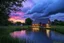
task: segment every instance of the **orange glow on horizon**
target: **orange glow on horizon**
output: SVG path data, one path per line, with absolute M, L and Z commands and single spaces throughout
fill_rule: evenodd
M 18 22 L 25 23 L 25 19 L 20 19 L 22 20 L 17 19 L 17 20 L 13 18 L 11 18 L 7 19 L 13 23 L 14 23 Z

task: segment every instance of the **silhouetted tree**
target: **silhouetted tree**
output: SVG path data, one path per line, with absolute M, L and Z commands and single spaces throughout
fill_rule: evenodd
M 59 25 L 64 25 L 64 22 L 63 21 L 59 21 Z
M 52 25 L 62 25 L 60 26 L 64 25 L 64 22 L 56 19 L 52 22 Z
M 55 19 L 54 22 L 55 26 L 56 25 L 59 23 L 57 19 Z
M 17 22 L 14 24 L 18 25 L 21 25 L 21 22 Z
M 25 21 L 26 26 L 27 25 L 31 25 L 32 24 L 32 20 L 29 18 L 28 17 Z
M 19 6 L 19 7 L 23 5 L 22 4 L 21 5 L 22 1 L 24 1 L 24 0 L 18 1 L 20 0 L 0 0 L 0 25 L 8 25 L 9 20 L 8 22 L 8 20 L 10 12 L 10 10 L 17 10 L 14 8 L 15 9 L 10 8 L 14 5 Z

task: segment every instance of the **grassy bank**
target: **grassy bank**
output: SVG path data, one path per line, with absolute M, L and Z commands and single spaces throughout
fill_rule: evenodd
M 54 25 L 52 25 L 51 28 L 51 30 L 64 34 L 64 26 Z
M 9 33 L 15 31 L 26 30 L 30 30 L 32 28 L 29 26 L 0 26 L 0 29 L 4 30 L 3 29 L 7 31 L 7 33 Z M 51 30 L 64 34 L 64 26 L 55 25 L 51 25 Z
M 13 39 L 9 34 L 14 31 L 19 31 L 23 29 L 23 27 L 19 26 L 0 26 L 0 43 L 20 43 L 19 40 L 20 39 Z M 26 43 L 25 40 L 21 40 L 21 43 Z M 24 28 L 27 28 L 25 25 Z
M 8 33 L 15 31 L 26 30 L 30 30 L 32 28 L 29 26 L 0 26 L 0 32 L 2 30 L 7 32 Z M 51 25 L 51 30 L 62 33 L 64 34 L 64 26 L 55 25 Z

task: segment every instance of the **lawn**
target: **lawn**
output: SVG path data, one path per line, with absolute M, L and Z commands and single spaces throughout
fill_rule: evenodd
M 19 39 L 13 39 L 9 34 L 14 31 L 18 31 L 22 30 L 23 27 L 19 26 L 0 26 L 0 43 L 19 43 Z M 21 40 L 21 43 L 26 43 L 26 41 L 25 40 Z M 26 28 L 25 25 L 24 27 Z
M 52 25 L 51 28 L 51 30 L 64 34 L 64 26 L 54 25 Z

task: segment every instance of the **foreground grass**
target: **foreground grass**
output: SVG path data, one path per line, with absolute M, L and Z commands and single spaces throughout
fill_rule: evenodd
M 51 28 L 51 30 L 64 34 L 64 26 L 54 25 L 52 25 Z
M 19 39 L 13 39 L 9 34 L 14 31 L 19 31 L 23 29 L 24 28 L 20 26 L 0 26 L 0 43 L 26 43 L 26 41 L 25 40 L 21 40 L 21 42 L 19 42 Z M 23 27 L 27 28 L 26 26 Z
M 0 36 L 0 43 L 20 43 L 19 40 L 20 39 L 14 39 L 12 38 L 8 35 L 3 35 L 5 36 Z M 22 40 L 21 39 L 21 43 L 26 43 L 26 41 Z

